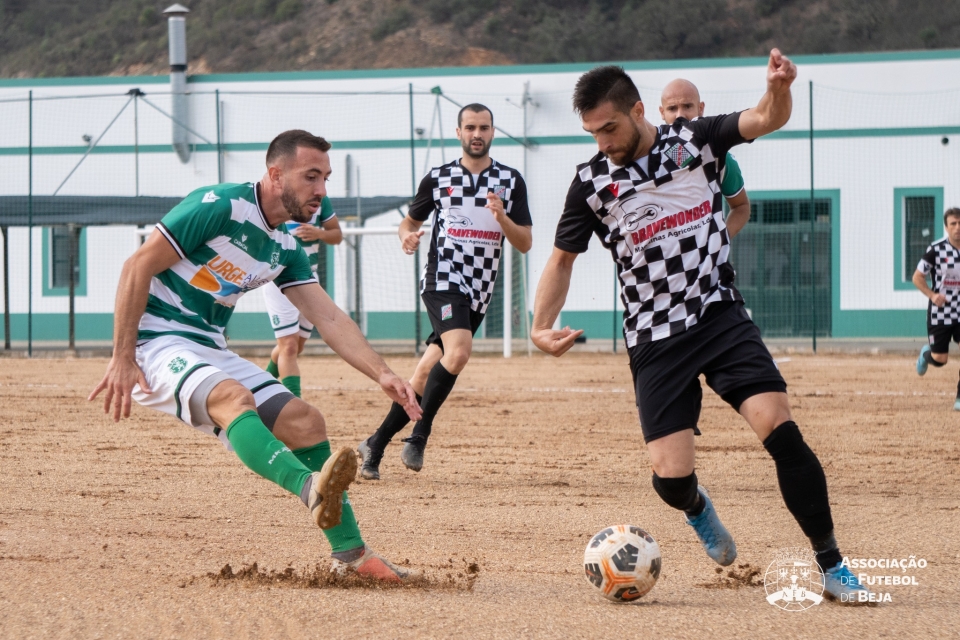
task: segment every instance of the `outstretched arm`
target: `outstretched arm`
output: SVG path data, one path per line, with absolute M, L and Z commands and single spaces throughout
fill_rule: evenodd
M 124 264 L 119 281 L 114 314 L 114 345 L 113 354 L 103 378 L 88 397 L 88 402 L 104 391 L 104 412 L 109 414 L 112 404 L 114 421 L 130 415 L 132 388 L 138 384 L 144 392 L 150 393 L 144 374 L 136 362 L 135 352 L 139 323 L 147 305 L 151 279 L 159 273 L 171 267 L 180 260 L 180 256 L 160 231 L 155 229 L 147 240 Z
M 541 276 L 536 292 L 533 325 L 531 331 L 531 339 L 539 349 L 557 358 L 571 348 L 577 337 L 583 334 L 583 330 L 572 330 L 568 327 L 558 330 L 551 329 L 565 302 L 571 278 L 573 264 L 578 254 L 554 248 Z
M 768 63 L 767 72 L 767 90 L 756 107 L 742 112 L 738 123 L 741 136 L 747 140 L 752 140 L 780 129 L 789 120 L 792 110 L 792 99 L 790 88 L 797 75 L 797 67 L 777 49 L 772 49 Z
M 378 383 L 386 394 L 404 408 L 411 419 L 418 420 L 422 414 L 412 388 L 392 371 L 366 340 L 359 328 L 332 300 L 316 282 L 285 288 L 283 292 L 305 317 L 316 326 L 324 341 L 351 366 Z

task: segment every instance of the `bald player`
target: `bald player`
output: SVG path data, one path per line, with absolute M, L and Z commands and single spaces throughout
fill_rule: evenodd
M 750 204 L 738 163 L 731 154 L 727 153 L 724 170 L 721 175 L 721 191 L 730 209 L 725 220 L 730 239 L 734 238 L 750 219 Z M 664 89 L 661 96 L 660 114 L 665 123 L 671 125 L 679 116 L 688 120 L 693 120 L 704 115 L 704 104 L 701 100 L 697 87 L 687 80 L 678 78 L 670 82 Z

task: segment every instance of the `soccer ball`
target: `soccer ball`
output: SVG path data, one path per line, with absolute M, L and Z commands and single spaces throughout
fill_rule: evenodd
M 591 538 L 584 553 L 584 567 L 587 580 L 606 598 L 616 602 L 629 602 L 639 599 L 653 588 L 659 576 L 661 568 L 661 554 L 658 544 L 651 535 L 639 527 L 631 525 L 616 525 L 602 530 Z

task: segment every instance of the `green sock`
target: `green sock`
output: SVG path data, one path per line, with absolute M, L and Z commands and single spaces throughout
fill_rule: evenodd
M 298 497 L 312 471 L 299 461 L 297 456 L 271 433 L 263 423 L 256 412 L 251 410 L 241 414 L 227 427 L 227 437 L 241 461 L 255 473 L 277 484 Z
M 292 393 L 299 398 L 301 397 L 301 380 L 300 376 L 288 376 L 281 379 L 281 383 Z
M 346 492 L 344 491 L 341 523 L 335 527 L 323 531 L 331 545 L 333 553 L 341 552 L 356 549 L 364 545 L 354 513 Z M 312 471 L 319 471 L 325 462 L 331 455 L 331 447 L 328 440 L 315 445 L 295 450 L 292 452 L 303 465 Z
M 279 372 L 277 363 L 272 360 L 272 357 L 268 363 L 265 370 L 271 375 L 275 378 L 279 378 Z

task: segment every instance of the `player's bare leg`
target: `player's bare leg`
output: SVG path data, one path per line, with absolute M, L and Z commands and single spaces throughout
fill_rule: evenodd
M 301 397 L 301 376 L 298 361 L 298 357 L 302 350 L 306 340 L 295 333 L 277 338 L 277 343 L 272 352 L 271 359 L 277 363 L 278 378 L 285 387 L 297 397 Z
M 423 416 L 414 427 L 412 435 L 404 440 L 405 445 L 401 453 L 401 459 L 406 467 L 416 472 L 422 470 L 424 451 L 431 432 L 434 418 L 455 384 L 457 377 L 467 364 L 472 352 L 472 332 L 466 329 L 452 329 L 439 335 L 443 346 L 443 356 L 430 370 L 423 389 L 421 406 L 423 410 Z
M 688 523 L 692 526 L 708 555 L 722 566 L 728 566 L 737 558 L 736 546 L 733 539 L 720 520 L 704 488 L 699 486 L 695 471 L 695 453 L 694 430 L 689 428 L 649 441 L 647 445 L 654 471 L 653 485 L 658 494 L 668 505 L 684 512 Z
M 847 568 L 841 566 L 842 559 L 835 536 L 828 496 L 826 478 L 819 460 L 803 439 L 798 427 L 792 419 L 787 393 L 770 392 L 755 395 L 744 400 L 739 409 L 775 462 L 779 484 L 784 501 L 812 545 L 818 563 L 824 572 L 824 591 L 827 596 L 845 603 L 855 603 L 858 593 L 867 591 Z

